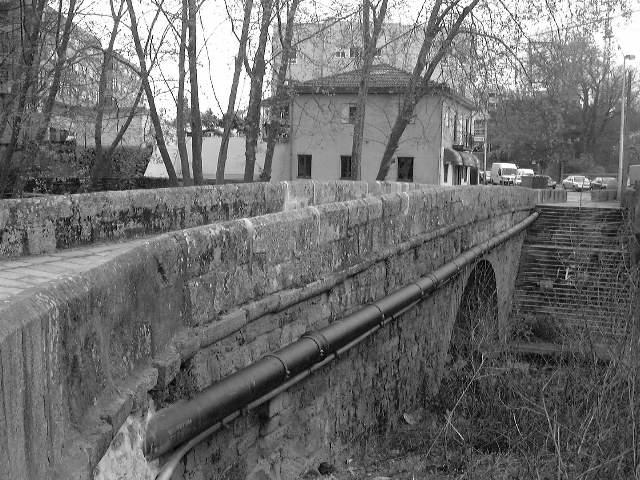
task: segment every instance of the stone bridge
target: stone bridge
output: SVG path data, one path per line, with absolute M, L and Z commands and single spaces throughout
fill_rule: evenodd
M 372 433 L 394 428 L 401 413 L 426 403 L 438 387 L 456 321 L 464 308 L 477 317 L 479 310 L 490 311 L 483 329 L 489 342 L 504 340 L 524 233 L 520 232 L 491 245 L 491 240 L 529 218 L 539 202 L 560 199 L 565 193 L 502 187 L 442 187 L 408 184 L 341 182 L 287 182 L 279 183 L 122 192 L 0 201 L 0 479 L 154 478 L 157 468 L 171 459 L 172 445 L 162 450 L 144 442 L 147 426 L 166 412 L 175 412 L 219 381 L 310 333 L 338 324 L 350 315 L 445 266 L 452 272 L 438 287 L 376 326 L 375 331 L 311 368 L 296 382 L 275 388 L 261 405 L 238 404 L 234 420 L 175 460 L 174 479 L 248 478 L 294 479 L 311 464 L 334 460 L 345 444 Z M 192 423 L 191 419 L 163 434 L 171 440 Z M 129 477 L 117 477 L 118 468 L 128 472 Z

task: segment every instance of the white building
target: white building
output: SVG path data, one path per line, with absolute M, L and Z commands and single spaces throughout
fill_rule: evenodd
M 361 73 L 358 69 L 322 78 L 291 84 L 292 94 L 285 105 L 271 107 L 273 113 L 268 128 L 280 128 L 280 140 L 274 157 L 272 180 L 289 180 L 299 178 L 310 178 L 321 181 L 352 178 L 351 157 L 353 126 L 356 113 L 358 89 Z M 433 84 L 428 95 L 424 95 L 416 105 L 413 118 L 402 136 L 387 178 L 391 180 L 450 185 L 477 183 L 478 160 L 469 151 L 472 145 L 472 102 L 454 93 L 445 85 Z M 375 180 L 383 153 L 410 77 L 409 73 L 389 65 L 377 65 L 372 68 L 365 118 L 362 163 L 362 180 Z

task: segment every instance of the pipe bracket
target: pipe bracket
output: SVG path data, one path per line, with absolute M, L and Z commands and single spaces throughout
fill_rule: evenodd
M 374 307 L 379 311 L 380 315 L 380 320 L 378 323 L 380 326 L 385 320 L 385 314 L 384 312 L 377 303 L 373 302 L 375 303 L 369 304 Z
M 329 343 L 325 336 L 319 331 L 315 330 L 316 331 L 310 331 L 305 333 L 300 337 L 301 339 L 305 338 L 310 340 L 314 342 L 318 348 L 321 360 L 325 358 L 330 347 Z
M 267 358 L 272 358 L 276 360 L 282 365 L 284 369 L 285 379 L 286 379 L 290 378 L 291 374 L 291 373 L 288 367 L 284 361 L 278 355 L 274 354 L 268 354 L 264 356 L 265 360 Z

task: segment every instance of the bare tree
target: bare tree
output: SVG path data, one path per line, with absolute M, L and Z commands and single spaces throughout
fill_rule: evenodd
M 257 144 L 260 128 L 260 109 L 262 98 L 262 88 L 266 65 L 265 58 L 265 53 L 273 6 L 273 0 L 261 0 L 262 8 L 262 15 L 258 43 L 254 59 L 253 66 L 249 72 L 251 80 L 249 102 L 247 109 L 245 131 L 246 137 L 244 182 L 252 182 L 254 177 Z
M 23 65 L 20 75 L 19 86 L 12 87 L 13 99 L 12 103 L 14 107 L 11 116 L 11 131 L 9 143 L 0 162 L 0 195 L 5 192 L 11 181 L 13 166 L 13 157 L 17 147 L 23 125 L 23 118 L 27 110 L 29 94 L 34 85 L 37 75 L 39 55 L 38 49 L 44 10 L 46 6 L 46 0 L 37 0 L 34 4 L 32 15 L 27 14 L 21 19 L 24 31 L 24 46 L 21 53 Z M 6 122 L 0 125 L 0 138 L 4 135 Z
M 35 141 L 38 145 L 43 141 L 50 123 L 55 100 L 59 90 L 63 69 L 67 60 L 67 50 L 73 26 L 73 22 L 76 14 L 76 0 L 70 0 L 61 37 L 56 46 L 56 59 L 53 71 L 53 75 L 47 97 L 43 106 L 42 115 L 42 123 L 36 135 Z M 62 2 L 60 2 L 60 12 L 62 9 Z
M 377 49 L 377 44 L 378 38 L 382 29 L 382 24 L 386 15 L 388 0 L 384 0 L 380 3 L 378 12 L 376 15 L 376 7 L 371 4 L 370 0 L 363 0 L 362 16 L 363 26 L 363 59 L 359 86 L 357 107 L 353 133 L 351 166 L 352 170 L 351 174 L 354 180 L 361 180 L 361 174 L 362 146 L 363 141 L 365 120 L 366 104 L 369 83 L 370 71 Z M 373 32 L 370 34 L 370 14 L 373 18 Z
M 178 92 L 176 102 L 177 111 L 176 116 L 176 131 L 178 150 L 180 158 L 181 164 L 183 183 L 186 187 L 193 184 L 191 177 L 189 161 L 185 138 L 185 92 L 185 56 L 187 36 L 188 8 L 188 0 L 182 0 L 181 13 L 181 26 L 179 44 L 178 73 L 179 73 L 178 82 Z
M 103 158 L 102 140 L 103 122 L 106 100 L 106 93 L 108 77 L 108 71 L 113 68 L 114 46 L 119 29 L 120 23 L 125 12 L 125 1 L 121 0 L 117 11 L 116 11 L 113 0 L 110 0 L 110 6 L 113 23 L 107 47 L 104 52 L 101 67 L 98 88 L 98 99 L 96 107 L 96 117 L 94 129 L 95 157 L 93 168 L 91 174 L 92 183 L 111 176 L 112 172 L 112 163 L 109 157 Z
M 132 0 L 126 0 L 131 23 L 131 30 L 135 48 L 140 67 L 140 77 L 147 99 L 151 120 L 154 127 L 156 142 L 169 177 L 170 183 L 176 187 L 178 184 L 178 179 L 166 146 L 161 124 L 156 105 L 154 94 L 151 88 L 148 71 L 146 65 L 145 52 L 141 43 L 138 28 L 137 18 L 133 7 Z
M 462 24 L 477 5 L 480 0 L 471 0 L 459 13 L 455 10 L 460 6 L 461 0 L 455 1 L 449 4 L 443 4 L 443 0 L 436 0 L 430 12 L 425 29 L 425 34 L 417 60 L 411 75 L 408 87 L 403 95 L 402 104 L 393 126 L 383 154 L 376 180 L 384 180 L 388 173 L 394 154 L 398 147 L 400 139 L 411 119 L 416 105 L 419 99 L 429 92 L 431 78 L 435 70 L 448 51 L 455 37 L 459 34 Z M 452 17 L 455 18 L 450 26 L 445 29 L 445 22 Z M 427 62 L 427 58 L 435 46 L 435 52 Z M 438 38 L 442 39 L 437 46 L 435 42 Z
M 248 39 L 250 22 L 253 5 L 253 0 L 245 0 L 244 7 L 244 16 L 239 42 L 238 52 L 235 59 L 234 72 L 227 109 L 224 119 L 223 135 L 221 141 L 221 145 L 219 153 L 216 174 L 216 184 L 224 184 L 224 174 L 227 156 L 229 139 L 235 114 L 235 106 L 241 71 L 246 58 L 246 47 Z M 231 21 L 232 30 L 235 32 L 232 19 Z
M 202 162 L 202 125 L 200 112 L 198 82 L 197 77 L 197 52 L 196 45 L 197 25 L 196 21 L 197 17 L 197 11 L 196 0 L 187 0 L 188 6 L 188 31 L 189 37 L 187 51 L 189 66 L 191 109 L 192 154 L 192 163 L 194 183 L 198 185 L 203 183 Z
M 287 15 L 284 37 L 282 34 L 280 8 L 278 11 L 279 38 L 281 46 L 280 64 L 278 70 L 276 79 L 275 92 L 273 96 L 273 107 L 279 114 L 281 111 L 285 102 L 288 104 L 288 97 L 285 84 L 286 76 L 292 51 L 292 43 L 294 27 L 295 15 L 301 0 L 292 0 Z M 267 132 L 267 144 L 263 171 L 260 178 L 265 181 L 269 181 L 271 177 L 272 164 L 276 140 L 281 128 L 280 122 L 274 125 L 273 117 L 269 124 L 269 128 Z

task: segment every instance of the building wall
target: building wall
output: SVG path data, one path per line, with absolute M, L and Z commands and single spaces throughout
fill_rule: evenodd
M 353 126 L 348 120 L 348 106 L 357 102 L 357 95 L 300 95 L 294 98 L 291 110 L 291 130 L 289 143 L 279 143 L 274 156 L 273 179 L 286 180 L 298 178 L 298 154 L 312 155 L 312 168 L 311 177 L 315 180 L 331 180 L 340 179 L 340 155 L 351 155 Z M 407 126 L 394 157 L 414 157 L 413 181 L 417 183 L 453 185 L 453 169 L 444 181 L 442 158 L 444 147 L 450 148 L 461 140 L 465 129 L 465 122 L 471 125 L 471 110 L 453 99 L 431 96 L 420 100 L 415 109 L 414 120 Z M 383 153 L 399 108 L 400 95 L 368 95 L 363 147 L 362 180 L 375 180 Z M 386 180 L 398 181 L 398 161 L 394 160 Z M 464 185 L 469 183 L 470 170 L 466 167 Z M 454 126 L 457 119 L 458 127 Z
M 443 148 L 453 148 L 453 145 L 463 146 L 466 148 L 471 148 L 473 144 L 472 140 L 473 128 L 473 113 L 471 109 L 460 104 L 451 99 L 446 99 L 443 104 L 442 117 L 442 142 Z M 457 184 L 466 185 L 470 184 L 472 172 L 470 167 L 464 166 L 460 167 L 456 167 L 450 164 L 443 164 L 440 173 L 440 184 L 447 185 L 455 185 Z M 461 173 L 462 179 L 460 183 L 456 183 L 456 168 L 461 169 Z M 446 181 L 445 180 L 445 169 L 447 170 Z
M 274 174 L 282 175 L 284 179 L 298 179 L 298 154 L 312 155 L 312 179 L 321 181 L 340 179 L 340 155 L 351 155 L 353 126 L 348 119 L 348 106 L 357 102 L 357 95 L 341 95 L 302 95 L 295 97 L 291 111 L 291 129 L 290 143 L 280 144 L 278 162 L 285 164 L 285 168 L 274 168 Z M 440 127 L 441 117 L 440 98 L 431 97 L 420 100 L 415 110 L 415 120 L 407 127 L 394 157 L 414 157 L 414 168 L 413 181 L 417 183 L 437 184 L 440 155 Z M 399 108 L 400 97 L 396 95 L 368 95 L 363 146 L 362 180 L 375 180 L 384 149 Z M 387 180 L 397 181 L 397 161 L 390 170 Z

